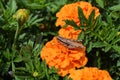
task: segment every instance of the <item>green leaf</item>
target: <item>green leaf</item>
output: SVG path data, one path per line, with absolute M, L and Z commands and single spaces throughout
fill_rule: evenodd
M 31 26 L 39 24 L 40 22 L 44 20 L 44 18 L 38 18 L 38 15 L 33 15 L 32 13 L 29 17 L 29 19 L 27 21 L 25 26 L 23 27 L 26 28 L 31 27 Z
M 103 42 L 94 42 L 93 45 L 93 47 L 97 48 L 101 48 L 106 46 L 107 45 Z
M 15 76 L 15 80 L 20 80 L 22 79 L 18 78 L 18 76 Z
M 21 62 L 22 60 L 22 56 L 21 55 L 17 55 L 19 56 L 15 57 L 14 62 Z
M 94 21 L 95 11 L 96 10 L 93 10 L 90 15 L 88 19 L 87 26 L 92 27 L 94 27 L 92 25 Z
M 4 8 L 2 0 L 0 0 L 0 7 L 4 13 L 5 9 L 6 8 Z
M 117 63 L 117 67 L 120 67 L 120 60 L 118 60 Z
M 95 32 L 99 30 L 100 29 L 102 20 L 101 21 L 101 16 L 98 16 L 95 21 L 94 26 L 94 28 Z
M 93 43 L 91 42 L 90 42 L 88 47 L 87 48 L 87 52 L 89 53 L 92 49 L 92 47 Z
M 12 17 L 11 16 L 17 9 L 17 7 L 16 0 L 9 0 L 8 4 L 6 5 L 7 9 L 5 11 L 4 16 L 6 16 L 6 18 Z
M 57 72 L 56 68 L 52 67 L 49 69 L 49 74 L 56 73 L 57 73 Z
M 23 60 L 27 62 L 28 61 L 31 59 L 32 54 L 32 50 L 30 49 L 33 49 L 29 46 L 22 46 L 21 51 L 20 49 L 20 54 L 23 56 Z
M 15 72 L 15 65 L 12 61 L 12 71 Z
M 24 33 L 20 35 L 19 36 L 18 40 L 21 40 L 25 38 L 26 34 L 27 33 Z
M 29 39 L 28 44 L 29 46 L 33 47 L 34 45 L 34 41 L 30 40 Z
M 12 54 L 11 52 L 12 60 L 16 57 L 17 52 L 16 49 L 13 49 L 13 50 Z
M 46 6 L 44 5 L 40 5 L 36 3 L 30 3 L 32 4 L 27 4 L 28 8 L 33 9 L 41 9 Z
M 111 47 L 120 54 L 120 46 L 114 45 Z
M 31 23 L 37 19 L 38 17 L 38 15 L 35 15 L 35 17 L 32 13 L 29 17 L 28 22 Z
M 107 45 L 104 50 L 106 52 L 107 52 L 113 47 L 111 45 Z
M 34 66 L 31 59 L 30 61 L 29 59 L 29 61 L 25 63 L 25 64 L 27 71 L 31 73 L 34 72 Z
M 112 18 L 116 19 L 114 20 L 116 21 L 119 17 L 119 13 L 116 11 L 115 11 L 111 13 Z
M 69 25 L 73 26 L 76 30 L 79 29 L 79 28 L 76 23 L 72 20 L 65 20 L 65 22 L 68 26 Z
M 11 59 L 11 55 L 9 51 L 9 49 L 7 49 L 7 50 L 3 52 L 4 57 L 9 60 Z
M 39 23 L 45 19 L 41 18 L 39 19 L 37 19 L 33 21 L 31 25 L 36 25 L 34 24 Z
M 117 34 L 117 30 L 111 30 L 110 34 L 109 35 L 106 40 L 109 42 L 113 40 Z
M 44 5 L 45 0 L 35 1 L 37 0 L 20 0 L 21 4 L 25 6 L 30 9 L 41 9 L 45 7 L 45 3 Z
M 118 38 L 113 39 L 111 43 L 112 44 L 117 44 L 115 43 L 120 42 L 120 37 L 116 37 Z
M 97 63 L 99 69 L 100 67 L 101 69 L 101 59 L 102 58 L 98 57 L 97 61 L 98 65 Z
M 81 27 L 82 25 L 83 27 L 86 21 L 87 23 L 87 21 L 86 17 L 85 17 L 83 12 L 81 8 L 79 6 L 78 9 L 78 14 Z
M 104 8 L 104 2 L 103 1 L 105 0 L 96 0 L 96 4 L 97 2 L 98 4 L 101 8 Z
M 78 40 L 81 40 L 79 41 L 84 40 L 85 34 L 85 32 L 83 30 L 78 36 Z
M 115 5 L 109 8 L 110 10 L 119 11 L 120 11 L 120 4 L 116 5 Z
M 45 72 L 41 72 L 40 74 L 39 72 L 39 76 L 40 80 L 45 77 Z
M 109 15 L 107 15 L 107 21 L 109 25 L 109 26 L 113 26 L 113 24 L 112 17 Z
M 9 0 L 11 1 L 10 4 L 10 9 L 11 13 L 14 13 L 16 11 L 17 7 L 16 0 Z
M 2 75 L 6 74 L 11 66 L 11 62 L 7 62 L 2 65 L 1 63 L 0 67 L 1 65 L 1 70 L 0 70 L 2 73 Z

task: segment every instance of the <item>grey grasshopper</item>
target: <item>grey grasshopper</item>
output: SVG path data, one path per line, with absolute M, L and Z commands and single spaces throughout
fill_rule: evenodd
M 60 36 L 56 36 L 57 40 L 62 44 L 68 48 L 70 49 L 74 49 L 81 48 L 81 49 L 85 47 L 84 46 L 82 43 L 82 41 L 81 41 L 70 39 L 65 38 Z

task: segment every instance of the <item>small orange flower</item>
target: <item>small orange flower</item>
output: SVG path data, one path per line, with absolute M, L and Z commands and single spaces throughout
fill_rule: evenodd
M 64 76 L 70 72 L 70 70 L 72 70 L 76 68 L 80 68 L 82 66 L 86 65 L 87 61 L 87 59 L 85 55 L 85 47 L 82 49 L 76 49 L 72 50 L 66 47 L 59 42 L 56 38 L 55 36 L 51 41 L 47 42 L 47 43 L 43 48 L 41 51 L 41 56 L 42 60 L 45 60 L 49 67 L 50 67 L 54 66 L 57 70 L 58 68 L 58 73 L 62 76 Z
M 79 24 L 80 26 L 80 22 L 78 18 L 78 7 L 81 7 L 86 18 L 88 18 L 90 14 L 92 11 L 93 10 L 95 10 L 95 19 L 99 14 L 100 16 L 99 9 L 95 7 L 92 7 L 92 5 L 90 3 L 82 1 L 78 2 L 70 4 L 64 5 L 61 9 L 56 15 L 57 19 L 56 24 L 56 26 L 64 26 L 65 24 L 64 20 L 68 19 L 66 20 L 72 20 L 76 22 L 78 26 Z
M 111 76 L 109 74 L 106 70 L 99 70 L 98 68 L 92 67 L 84 67 L 86 68 L 75 70 L 71 70 L 69 77 L 73 79 L 74 80 L 112 80 Z

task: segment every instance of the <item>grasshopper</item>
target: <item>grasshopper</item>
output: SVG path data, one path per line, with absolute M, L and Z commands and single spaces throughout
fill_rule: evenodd
M 56 36 L 57 40 L 62 44 L 68 48 L 70 49 L 74 49 L 81 48 L 81 49 L 85 47 L 84 46 L 82 43 L 82 41 L 81 41 L 70 39 L 65 38 L 60 36 Z

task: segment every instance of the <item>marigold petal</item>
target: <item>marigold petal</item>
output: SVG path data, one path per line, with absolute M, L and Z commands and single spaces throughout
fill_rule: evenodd
M 81 30 L 75 30 L 72 26 L 68 26 L 65 28 L 61 28 L 58 33 L 59 33 L 59 35 L 65 38 L 77 40 L 79 33 L 80 35 Z

